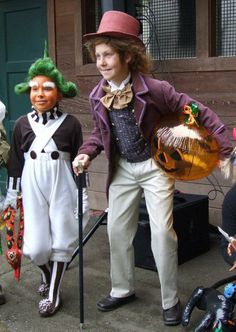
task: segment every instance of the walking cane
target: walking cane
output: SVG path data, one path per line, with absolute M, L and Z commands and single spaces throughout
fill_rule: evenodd
M 78 191 L 78 212 L 79 232 L 79 245 L 80 249 L 79 258 L 79 282 L 80 302 L 80 329 L 82 329 L 84 324 L 84 288 L 83 267 L 83 171 L 79 173 L 79 174 L 76 178 L 76 183 Z

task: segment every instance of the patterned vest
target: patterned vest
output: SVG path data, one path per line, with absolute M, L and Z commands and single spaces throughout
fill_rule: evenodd
M 114 139 L 121 157 L 132 163 L 144 161 L 151 157 L 151 151 L 149 142 L 145 141 L 139 130 L 139 128 L 134 115 L 133 102 L 130 102 L 126 108 L 120 109 L 115 109 L 111 107 L 108 112 L 110 119 L 113 136 Z

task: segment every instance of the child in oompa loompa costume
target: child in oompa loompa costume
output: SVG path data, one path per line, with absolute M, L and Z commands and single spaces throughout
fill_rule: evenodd
M 63 97 L 68 98 L 76 96 L 77 90 L 75 83 L 66 81 L 45 50 L 44 56 L 30 66 L 26 82 L 16 85 L 15 90 L 16 94 L 29 93 L 32 105 L 32 109 L 28 114 L 21 117 L 17 120 L 14 128 L 8 170 L 8 189 L 5 204 L 5 209 L 9 206 L 16 208 L 18 193 L 21 192 L 24 210 L 24 231 L 23 254 L 28 257 L 40 268 L 42 278 L 38 293 L 44 297 L 39 303 L 39 312 L 41 316 L 51 316 L 59 309 L 61 302 L 59 291 L 65 270 L 72 257 L 78 237 L 78 222 L 76 218 L 77 197 L 76 186 L 73 176 L 71 162 L 77 154 L 78 149 L 82 143 L 82 137 L 81 126 L 78 120 L 73 116 L 63 112 L 59 107 L 58 103 Z M 86 188 L 83 188 L 83 227 L 88 222 L 88 206 Z
M 6 109 L 5 105 L 0 101 L 0 169 L 6 167 L 9 155 L 9 151 L 10 147 L 7 141 L 7 138 L 5 129 L 2 122 L 3 121 L 5 117 Z M 2 291 L 2 287 L 0 284 L 0 305 L 5 303 L 6 301 L 5 297 Z M 1 217 L 0 224 L 0 230 L 2 230 L 5 226 L 5 219 L 4 221 Z M 0 253 L 2 254 L 1 238 L 0 241 Z M 2 210 L 3 206 L 2 207 L 1 205 L 0 210 Z

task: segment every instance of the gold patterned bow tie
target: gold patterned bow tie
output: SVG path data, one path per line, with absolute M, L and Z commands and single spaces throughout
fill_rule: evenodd
M 112 92 L 111 93 L 111 88 L 108 86 L 103 86 L 103 89 L 106 93 L 107 94 L 100 99 L 100 100 L 105 107 L 109 109 L 111 106 L 112 105 L 114 109 L 122 109 L 128 106 L 128 105 L 131 101 L 133 97 L 133 93 L 132 91 L 131 84 L 129 83 L 121 90 L 116 90 Z

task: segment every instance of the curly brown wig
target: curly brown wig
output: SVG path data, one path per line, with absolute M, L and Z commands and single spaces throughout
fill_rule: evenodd
M 144 74 L 148 74 L 150 70 L 151 66 L 151 60 L 150 56 L 146 53 L 146 49 L 134 40 L 131 38 L 120 38 L 105 36 L 99 36 L 101 37 L 96 37 L 89 40 L 85 43 L 85 47 L 87 48 L 90 55 L 92 61 L 96 62 L 95 50 L 97 45 L 104 43 L 109 45 L 119 54 L 121 61 L 124 61 L 126 52 L 131 55 L 131 62 L 129 63 L 129 67 L 131 71 L 136 71 L 140 72 Z

